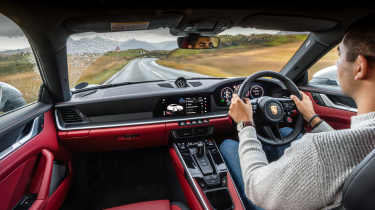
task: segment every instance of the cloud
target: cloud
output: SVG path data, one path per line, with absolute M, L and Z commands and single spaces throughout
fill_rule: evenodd
M 24 34 L 20 28 L 11 20 L 5 16 L 1 14 L 0 15 L 0 36 L 13 37 L 20 37 L 24 36 Z

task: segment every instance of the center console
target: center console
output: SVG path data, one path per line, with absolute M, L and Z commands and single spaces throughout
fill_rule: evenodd
M 190 136 L 182 135 L 186 133 L 178 129 L 172 131 L 171 136 L 173 143 L 173 148 L 177 155 L 184 169 L 185 177 L 204 209 L 228 210 L 235 209 L 244 209 L 243 205 L 226 165 L 213 138 L 210 137 L 213 131 L 212 128 L 201 126 L 203 127 L 194 127 L 206 131 L 206 133 L 199 133 L 199 135 L 194 135 L 195 132 L 190 132 Z

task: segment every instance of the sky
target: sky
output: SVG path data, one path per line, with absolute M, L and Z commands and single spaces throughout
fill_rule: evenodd
M 72 35 L 71 37 L 76 40 L 77 39 L 98 37 L 120 41 L 125 41 L 133 39 L 155 43 L 167 41 L 176 41 L 176 37 L 171 35 L 168 28 L 161 28 L 153 30 L 131 31 L 120 32 L 102 33 L 92 33 L 94 32 Z M 17 25 L 10 20 L 4 16 L 0 14 L 0 51 L 7 50 L 13 50 L 18 49 L 29 48 L 30 46 L 26 38 L 23 33 Z M 254 34 L 265 33 L 274 34 L 279 31 L 267 30 L 262 30 L 251 28 L 241 28 L 237 27 L 226 30 L 220 34 L 222 35 L 227 34 L 232 35 L 241 34 L 245 35 Z

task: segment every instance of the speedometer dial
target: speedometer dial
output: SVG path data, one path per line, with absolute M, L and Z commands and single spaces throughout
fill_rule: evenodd
M 221 99 L 228 103 L 229 102 L 230 102 L 232 97 L 233 91 L 233 89 L 229 87 L 224 87 L 221 91 Z
M 264 91 L 263 87 L 262 87 L 259 85 L 253 85 L 250 89 L 250 94 L 251 98 L 258 98 L 263 96 L 264 95 Z

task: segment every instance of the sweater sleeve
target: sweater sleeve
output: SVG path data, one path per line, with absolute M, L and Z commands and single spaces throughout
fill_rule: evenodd
M 311 133 L 316 133 L 330 131 L 334 130 L 329 124 L 324 121 L 323 120 L 320 124 L 313 129 L 312 128 Z
M 243 176 L 245 192 L 246 196 L 256 205 L 265 209 L 291 209 L 317 209 L 324 206 L 321 193 L 322 187 L 318 179 L 321 175 L 318 158 L 318 154 L 315 146 L 312 142 L 312 138 L 311 134 L 306 134 L 300 139 L 296 141 L 288 148 L 280 159 L 269 164 L 260 142 L 257 138 L 255 128 L 251 127 L 246 127 L 240 131 L 239 136 L 240 140 L 239 151 L 240 162 Z

